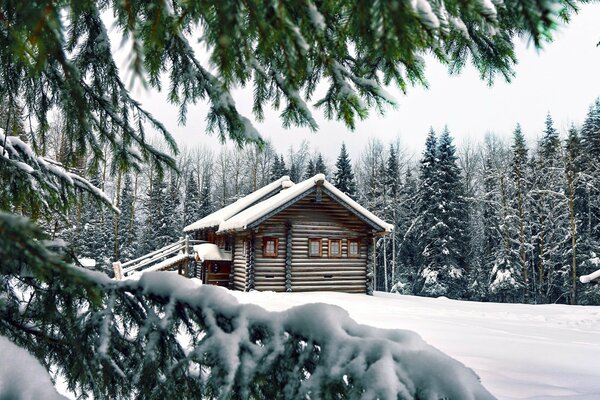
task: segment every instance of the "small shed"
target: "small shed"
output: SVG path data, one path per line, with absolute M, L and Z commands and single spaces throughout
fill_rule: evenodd
M 286 176 L 258 190 L 222 209 L 186 227 L 184 231 L 195 236 L 196 240 L 205 240 L 216 245 L 231 262 L 230 287 L 240 290 L 304 291 L 327 290 L 371 294 L 373 290 L 374 242 L 377 236 L 389 233 L 394 227 L 379 218 L 328 182 L 323 174 L 318 174 L 302 182 L 295 184 Z

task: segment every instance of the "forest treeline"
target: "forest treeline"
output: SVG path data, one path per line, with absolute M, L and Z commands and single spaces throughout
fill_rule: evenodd
M 150 168 L 124 175 L 112 171 L 108 161 L 89 179 L 112 196 L 121 213 L 117 215 L 83 195 L 68 220 L 44 220 L 54 237 L 64 239 L 73 246 L 76 255 L 96 259 L 100 267 L 111 273 L 111 261 L 132 259 L 178 239 L 184 226 L 285 175 L 297 182 L 320 172 L 363 205 L 397 227 L 391 234 L 377 239 L 376 289 L 409 294 L 485 301 L 545 303 L 600 304 L 600 290 L 593 286 L 579 284 L 577 277 L 600 267 L 600 100 L 596 100 L 580 126 L 573 125 L 565 132 L 558 132 L 549 113 L 535 143 L 528 143 L 518 124 L 511 136 L 488 134 L 478 142 L 467 142 L 457 148 L 448 129 L 429 132 L 421 155 L 409 155 L 397 141 L 388 144 L 373 138 L 352 162 L 343 143 L 337 160 L 327 160 L 306 142 L 281 152 L 268 143 L 262 149 L 253 146 L 213 149 L 200 146 L 182 150 L 176 159 L 179 173 L 161 174 Z M 60 130 L 57 126 L 54 147 L 56 159 L 61 160 Z

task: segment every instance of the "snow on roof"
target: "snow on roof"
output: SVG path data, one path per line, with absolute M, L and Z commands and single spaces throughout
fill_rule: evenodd
M 92 268 L 94 268 L 96 265 L 96 261 L 95 259 L 87 258 L 79 258 L 78 261 L 83 267 Z
M 277 180 L 257 190 L 229 205 L 183 228 L 185 233 L 202 229 L 219 226 L 223 222 L 251 206 L 265 197 L 282 188 L 293 186 L 293 183 L 288 176 L 283 176 Z
M 387 223 L 382 220 L 367 210 L 331 184 L 325 180 L 324 174 L 318 174 L 308 179 L 282 191 L 276 195 L 250 207 L 226 220 L 220 223 L 219 228 L 219 232 L 234 230 L 241 230 L 245 229 L 251 224 L 272 211 L 280 207 L 314 187 L 319 183 L 326 189 L 348 206 L 379 227 L 384 231 L 389 232 L 393 229 L 393 225 Z
M 201 261 L 209 260 L 212 261 L 216 261 L 225 260 L 230 261 L 231 257 L 225 254 L 221 251 L 217 245 L 210 243 L 204 243 L 202 244 L 193 246 L 193 250 L 194 250 Z

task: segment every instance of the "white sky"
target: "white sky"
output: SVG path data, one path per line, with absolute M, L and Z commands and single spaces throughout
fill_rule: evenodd
M 546 112 L 551 113 L 559 130 L 564 132 L 571 123 L 581 124 L 593 100 L 600 95 L 600 47 L 596 46 L 600 39 L 600 3 L 583 5 L 579 14 L 556 34 L 554 42 L 546 45 L 542 51 L 537 51 L 530 45 L 521 41 L 517 46 L 517 58 L 519 62 L 515 69 L 516 77 L 508 84 L 500 77 L 491 88 L 480 79 L 477 71 L 469 65 L 459 76 L 449 76 L 446 68 L 432 59 L 427 60 L 426 76 L 429 82 L 429 88 L 410 88 L 406 96 L 394 88 L 387 88 L 400 105 L 396 110 L 390 109 L 381 117 L 374 109 L 367 120 L 358 123 L 354 132 L 348 130 L 343 123 L 325 120 L 317 109 L 313 114 L 320 127 L 318 132 L 312 133 L 306 128 L 284 129 L 276 111 L 266 112 L 265 121 L 255 125 L 265 138 L 270 138 L 278 152 L 285 152 L 290 145 L 297 147 L 305 138 L 331 161 L 337 156 L 342 141 L 346 142 L 351 156 L 355 158 L 371 137 L 377 137 L 386 142 L 399 138 L 403 146 L 410 152 L 420 152 L 430 125 L 438 132 L 447 124 L 458 145 L 469 138 L 479 140 L 489 131 L 509 136 L 518 121 L 531 142 L 543 131 Z M 144 92 L 136 89 L 133 94 L 151 112 L 162 121 L 175 137 L 179 145 L 203 144 L 218 147 L 217 138 L 205 135 L 207 105 L 202 103 L 190 108 L 186 127 L 177 125 L 177 107 L 167 103 L 165 93 Z M 239 110 L 251 120 L 252 90 L 234 90 L 233 96 Z

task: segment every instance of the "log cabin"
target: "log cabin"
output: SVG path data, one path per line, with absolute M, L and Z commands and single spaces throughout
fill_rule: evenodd
M 372 294 L 374 283 L 373 271 L 375 251 L 374 245 L 376 236 L 390 233 L 394 226 L 386 223 L 328 182 L 323 174 L 318 174 L 296 185 L 285 176 L 184 228 L 184 232 L 196 239 L 205 241 L 212 245 L 196 251 L 196 257 L 200 262 L 203 282 L 210 284 L 217 284 L 242 291 L 259 290 L 298 292 L 322 290 Z

